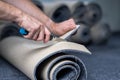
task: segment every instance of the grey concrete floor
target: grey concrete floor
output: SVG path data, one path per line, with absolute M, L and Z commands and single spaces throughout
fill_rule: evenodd
M 110 39 L 108 43 L 109 44 L 97 46 L 98 45 L 93 45 L 86 47 L 94 54 L 90 55 L 78 55 L 83 61 L 85 63 L 88 73 L 88 80 L 120 80 L 120 35 L 113 35 Z M 10 64 L 7 61 L 0 57 L 0 80 L 28 80 L 30 79 L 25 76 L 25 75 Z

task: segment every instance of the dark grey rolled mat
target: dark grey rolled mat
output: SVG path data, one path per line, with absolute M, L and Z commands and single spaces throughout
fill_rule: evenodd
M 1 21 L 0 28 L 0 40 L 1 40 L 7 37 L 12 36 L 21 36 L 22 38 L 22 36 L 19 32 L 20 27 L 16 24 L 9 22 L 3 21 L 2 23 Z
M 87 11 L 84 18 L 86 24 L 90 25 L 91 26 L 95 24 L 99 21 L 101 20 L 103 14 L 102 10 L 101 5 L 98 5 L 100 4 L 93 2 L 91 2 L 86 5 Z
M 76 3 L 74 7 L 74 9 L 72 15 L 77 25 L 78 24 L 84 22 L 84 20 L 83 22 L 84 16 L 87 10 L 85 5 L 84 4 L 84 3 L 79 1 L 79 2 Z
M 58 38 L 47 43 L 43 43 L 42 41 L 37 41 L 29 40 L 19 36 L 15 35 L 11 35 L 6 37 L 0 37 L 2 38 L 0 41 L 0 55 L 8 61 L 25 74 L 31 79 L 34 80 L 86 80 L 87 76 L 87 72 L 84 64 L 77 56 L 76 58 L 76 54 L 90 54 L 90 52 L 82 45 L 64 41 L 66 40 L 58 39 Z M 0 29 L 1 31 L 0 33 L 2 33 L 3 28 L 6 28 L 6 26 Z M 13 28 L 12 26 L 11 29 Z
M 99 44 L 103 44 L 107 43 L 110 38 L 110 37 L 112 33 L 111 32 L 110 25 L 107 23 L 101 22 L 96 24 L 90 29 L 90 31 L 91 39 L 93 43 L 98 45 Z
M 61 5 L 57 8 L 56 8 L 51 16 L 51 19 L 56 22 L 61 22 L 69 19 L 70 17 L 71 19 L 71 12 L 69 8 L 67 7 L 68 6 L 63 4 Z
M 73 12 L 73 16 L 77 24 L 80 23 L 84 23 L 90 26 L 91 26 L 95 24 L 99 21 L 101 20 L 102 16 L 102 9 L 100 5 L 94 2 L 90 2 L 86 4 L 81 2 L 78 2 L 75 7 L 75 8 Z

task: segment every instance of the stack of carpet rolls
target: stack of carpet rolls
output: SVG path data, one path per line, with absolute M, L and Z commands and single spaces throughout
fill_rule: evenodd
M 77 3 L 74 9 L 73 14 L 72 14 L 74 19 L 76 23 L 81 25 L 81 29 L 80 27 L 81 30 L 78 30 L 77 33 L 70 38 L 70 41 L 79 43 L 83 44 L 87 44 L 91 43 L 99 45 L 97 44 L 103 44 L 107 43 L 110 37 L 111 33 L 110 25 L 106 22 L 103 22 L 101 21 L 103 13 L 102 10 L 101 6 L 97 3 L 93 2 L 80 2 L 78 3 Z M 86 32 L 86 36 L 85 34 Z
M 84 23 L 90 26 L 94 25 L 96 23 L 101 20 L 102 16 L 102 10 L 100 5 L 94 2 L 78 2 L 75 6 L 73 13 L 73 16 L 76 21 L 76 23 Z
M 77 0 L 65 0 L 67 1 L 63 0 L 49 0 L 51 1 L 47 0 L 32 0 L 39 8 L 43 10 L 46 14 L 47 15 L 56 22 L 60 22 L 70 18 L 73 17 L 75 19 L 76 23 L 84 22 L 85 23 L 89 25 L 92 25 L 100 20 L 102 16 L 102 10 L 99 4 L 92 2 L 84 2 Z M 60 19 L 62 20 L 59 20 Z
M 76 23 L 77 24 L 81 25 L 80 26 L 80 27 L 76 32 L 76 33 L 72 35 L 73 36 L 69 37 L 70 38 L 66 40 L 69 41 L 85 45 L 91 44 L 92 43 L 97 44 L 101 44 L 105 43 L 109 40 L 111 32 L 110 27 L 110 25 L 106 22 L 101 22 L 102 17 L 103 13 L 102 10 L 101 5 L 95 2 L 82 1 L 78 0 L 49 0 L 51 1 L 47 0 L 33 0 L 34 3 L 38 6 L 42 6 L 42 9 L 46 14 L 48 16 L 54 21 L 57 22 L 61 22 L 71 18 L 72 16 Z M 41 7 L 40 8 L 41 10 Z
M 40 6 L 42 3 L 43 7 L 44 10 L 43 10 L 46 15 L 50 17 L 53 21 L 57 22 L 61 22 L 66 20 L 72 17 L 72 12 L 70 12 L 74 9 L 72 9 L 75 3 L 77 3 L 78 0 L 70 0 L 72 1 L 66 0 L 67 1 L 63 0 L 31 0 L 36 4 L 37 4 L 37 7 L 38 5 L 37 3 L 39 2 L 40 4 L 41 2 Z
M 76 55 L 87 54 L 92 54 L 82 45 L 71 42 L 67 42 L 66 40 L 58 38 L 52 40 L 46 43 L 44 43 L 41 41 L 36 41 L 23 38 L 22 35 L 19 34 L 19 27 L 15 24 L 10 23 L 6 23 L 1 25 L 0 26 L 0 55 L 8 61 L 32 80 L 87 80 L 87 73 L 86 68 L 84 64 L 81 59 L 76 56 Z

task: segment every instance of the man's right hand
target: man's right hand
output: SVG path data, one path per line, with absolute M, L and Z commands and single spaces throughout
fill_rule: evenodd
M 19 18 L 17 20 L 18 25 L 24 28 L 29 32 L 27 36 L 26 34 L 24 37 L 30 39 L 32 39 L 38 41 L 42 41 L 46 42 L 49 41 L 50 37 L 50 33 L 41 22 L 40 22 L 34 18 L 26 14 L 21 14 Z

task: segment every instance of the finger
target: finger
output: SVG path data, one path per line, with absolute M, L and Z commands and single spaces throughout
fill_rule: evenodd
M 37 31 L 36 32 L 34 36 L 33 35 L 33 40 L 37 40 L 38 36 L 39 36 L 40 30 L 39 30 Z
M 33 33 L 31 32 L 29 32 L 28 35 L 25 35 L 24 38 L 32 39 Z
M 45 34 L 45 38 L 44 41 L 45 43 L 49 41 L 50 39 L 50 35 L 49 34 Z
M 43 40 L 44 42 L 44 33 L 45 31 L 43 27 L 41 27 L 41 29 L 39 33 L 39 35 L 37 39 L 39 41 Z
M 45 28 L 45 42 L 44 40 L 45 43 L 49 41 L 50 39 L 50 33 L 51 35 L 50 30 L 49 32 L 47 28 Z
M 23 37 L 30 39 L 32 39 L 33 35 L 34 37 L 35 31 L 33 30 L 31 31 L 29 31 L 28 35 L 26 35 Z

